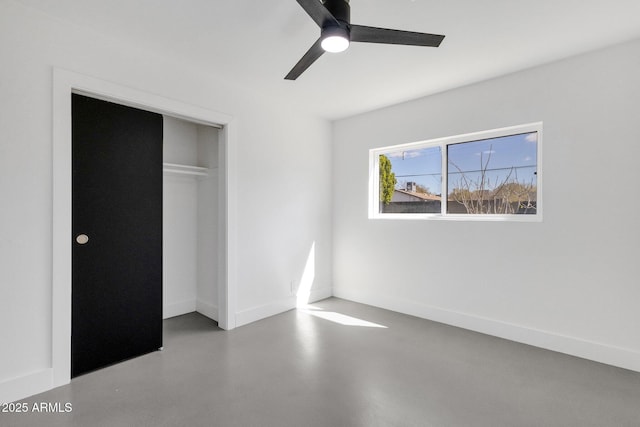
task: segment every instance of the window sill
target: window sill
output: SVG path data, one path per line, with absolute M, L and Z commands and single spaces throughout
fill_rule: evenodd
M 465 214 L 451 214 L 447 215 L 437 214 L 375 214 L 369 215 L 369 219 L 374 220 L 418 220 L 441 221 L 459 221 L 504 222 L 542 222 L 542 216 L 538 214 L 539 215 L 495 215 L 487 214 L 483 215 Z

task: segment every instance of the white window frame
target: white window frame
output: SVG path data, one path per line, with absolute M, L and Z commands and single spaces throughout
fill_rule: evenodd
M 542 142 L 543 122 L 536 122 L 527 124 L 507 127 L 428 140 L 377 148 L 369 149 L 369 219 L 436 220 L 471 221 L 498 221 L 521 222 L 541 222 L 543 210 L 542 195 Z M 446 194 L 448 190 L 447 180 L 448 172 L 447 146 L 462 143 L 468 143 L 488 139 L 528 133 L 537 132 L 536 182 L 537 190 L 536 214 L 447 214 L 447 199 Z M 430 147 L 441 147 L 442 195 L 441 213 L 379 213 L 379 156 L 403 150 L 412 150 Z

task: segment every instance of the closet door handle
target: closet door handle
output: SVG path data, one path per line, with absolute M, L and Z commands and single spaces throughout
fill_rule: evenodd
M 89 239 L 88 235 L 84 234 L 80 234 L 76 236 L 76 242 L 81 245 L 84 245 L 88 243 Z

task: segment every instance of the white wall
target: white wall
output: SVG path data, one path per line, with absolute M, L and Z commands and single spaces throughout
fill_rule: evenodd
M 196 309 L 198 272 L 198 182 L 197 177 L 181 174 L 176 174 L 165 171 L 163 175 L 163 319 L 195 311 Z M 163 120 L 163 161 L 167 163 L 196 166 L 198 162 L 198 125 L 164 115 Z
M 196 307 L 198 271 L 198 223 L 197 219 L 198 207 L 198 193 L 197 182 L 194 177 L 179 175 L 165 174 L 163 178 L 163 319 L 195 311 Z
M 640 371 L 640 310 L 638 213 L 640 209 L 638 193 L 640 150 L 638 124 L 640 112 L 640 41 L 637 41 L 336 122 L 334 126 L 334 295 L 460 326 Z M 543 142 L 544 221 L 535 223 L 367 220 L 368 149 L 533 122 L 544 121 Z
M 330 295 L 331 267 L 330 124 L 305 114 L 303 106 L 287 105 L 277 99 L 265 98 L 230 84 L 174 58 L 159 56 L 130 44 L 96 35 L 91 29 L 67 24 L 8 0 L 0 2 L 0 145 L 0 344 L 0 401 L 8 401 L 44 390 L 51 383 L 52 181 L 52 68 L 58 67 L 233 116 L 237 125 L 238 177 L 236 185 L 237 211 L 237 306 L 233 307 L 238 325 L 293 307 L 296 299 L 290 295 L 290 281 L 301 274 L 311 243 L 316 241 L 315 282 L 316 296 Z
M 194 123 L 168 116 L 163 116 L 163 162 L 168 163 L 184 165 L 199 166 L 198 137 L 198 131 L 199 125 Z
M 197 220 L 198 228 L 197 251 L 198 260 L 197 273 L 196 306 L 197 311 L 218 321 L 218 277 L 219 269 L 218 260 L 219 256 L 218 252 L 219 228 L 218 223 L 220 219 L 218 213 L 218 174 L 221 169 L 218 162 L 219 141 L 217 129 L 207 126 L 197 125 L 197 142 L 198 166 L 210 168 L 209 176 L 198 178 L 197 186 L 198 198 Z

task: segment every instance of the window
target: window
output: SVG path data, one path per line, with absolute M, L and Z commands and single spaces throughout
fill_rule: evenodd
M 525 125 L 370 150 L 370 218 L 403 218 L 536 221 L 542 218 L 540 162 L 542 123 Z

